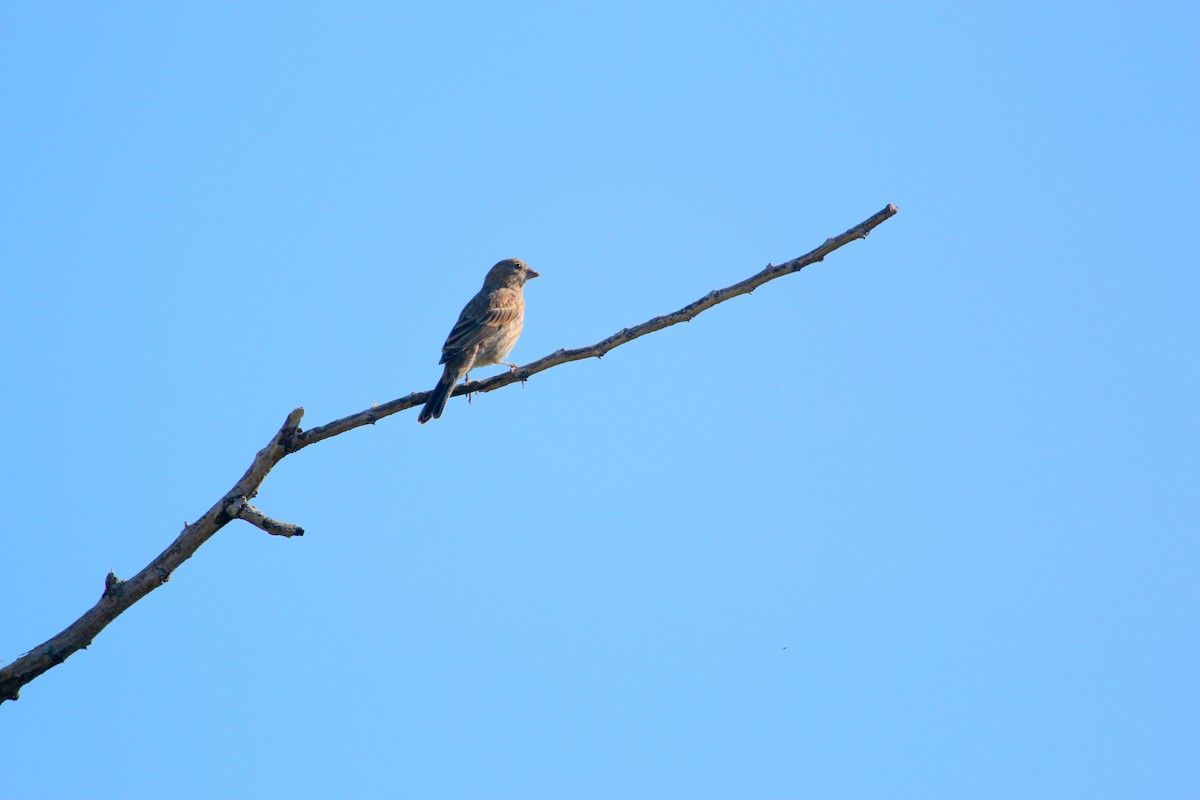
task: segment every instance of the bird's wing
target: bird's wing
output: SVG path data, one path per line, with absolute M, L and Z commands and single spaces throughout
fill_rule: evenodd
M 501 288 L 477 296 L 464 308 L 443 347 L 442 363 L 457 354 L 477 346 L 500 327 L 516 321 L 522 314 L 522 298 L 510 288 Z

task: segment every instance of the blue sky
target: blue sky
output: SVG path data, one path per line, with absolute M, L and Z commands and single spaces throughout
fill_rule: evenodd
M 409 411 L 290 456 L 267 479 L 256 505 L 309 531 L 288 541 L 236 522 L 92 643 L 0 708 L 0 796 L 70 796 L 149 782 L 177 797 L 1194 798 L 1200 791 L 1200 559 L 1196 191 L 1200 186 L 1200 14 L 1194 4 L 454 4 L 4 4 L 0 24 L 0 219 L 4 555 L 0 655 L 7 662 L 53 635 L 97 601 L 108 569 L 129 578 L 225 492 L 297 404 L 310 427 L 436 383 L 441 341 L 492 262 L 517 255 L 537 269 L 517 362 L 589 343 L 808 250 L 893 202 L 901 214 L 820 264 L 613 352 L 450 407 L 423 428 Z

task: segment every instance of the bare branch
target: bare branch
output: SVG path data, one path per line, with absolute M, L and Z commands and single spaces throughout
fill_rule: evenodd
M 203 544 L 232 519 L 241 518 L 271 534 L 290 537 L 304 535 L 303 527 L 273 520 L 249 504 L 271 469 L 290 453 L 425 402 L 430 392 L 416 392 L 301 433 L 299 425 L 305 410 L 294 409 L 267 445 L 258 452 L 243 476 L 198 521 L 186 525 L 172 544 L 131 579 L 122 582 L 111 571 L 105 579 L 103 594 L 96 604 L 62 632 L 0 669 L 0 702 L 17 699 L 21 688 L 80 649 L 85 649 L 99 632 L 133 604 L 169 580 L 171 574 Z M 556 352 L 507 373 L 461 385 L 452 394 L 490 392 L 559 365 L 592 357 L 600 358 L 613 349 L 648 334 L 690 319 L 719 303 L 749 292 L 772 280 L 823 260 L 826 255 L 854 240 L 867 237 L 871 230 L 898 212 L 894 205 L 889 205 L 875 215 L 806 254 L 779 265 L 770 265 L 755 275 L 733 285 L 713 291 L 681 309 L 622 330 L 593 345 Z

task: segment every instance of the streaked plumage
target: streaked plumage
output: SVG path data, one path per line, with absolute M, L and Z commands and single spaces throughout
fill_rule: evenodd
M 523 288 L 526 280 L 540 276 L 519 259 L 504 259 L 489 270 L 481 289 L 462 310 L 443 347 L 440 363 L 445 365 L 444 373 L 417 418 L 423 424 L 432 418 L 439 418 L 454 387 L 475 367 L 502 364 L 515 369 L 514 365 L 503 360 L 515 345 L 523 328 L 524 305 Z

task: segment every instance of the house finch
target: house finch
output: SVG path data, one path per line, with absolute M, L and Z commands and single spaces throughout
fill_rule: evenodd
M 519 259 L 504 259 L 490 269 L 480 291 L 465 305 L 443 347 L 440 363 L 445 365 L 444 373 L 417 418 L 422 425 L 432 418 L 440 418 L 453 389 L 472 368 L 500 363 L 516 370 L 516 365 L 503 360 L 517 342 L 523 327 L 524 306 L 523 287 L 526 280 L 540 276 Z

